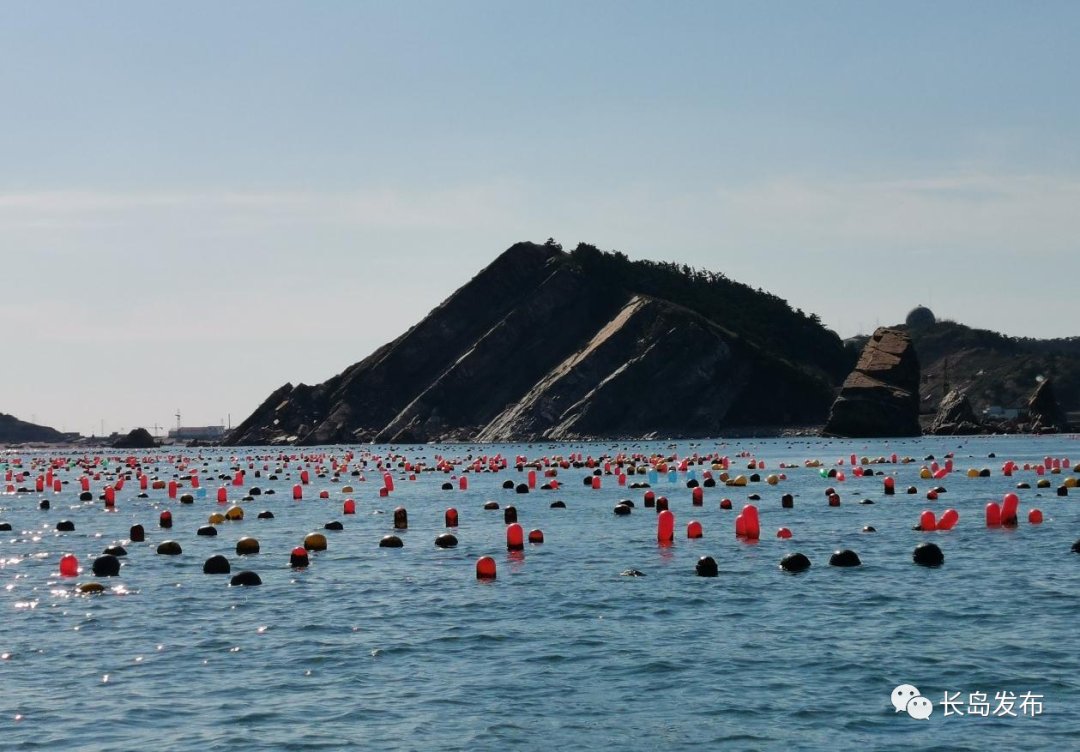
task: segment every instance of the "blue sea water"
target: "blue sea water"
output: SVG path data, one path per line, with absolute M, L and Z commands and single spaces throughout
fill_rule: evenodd
M 1080 535 L 1079 488 L 1063 498 L 1054 493 L 1072 467 L 1038 490 L 1033 471 L 1003 478 L 1000 464 L 1080 455 L 1075 437 L 960 437 L 873 441 L 721 440 L 690 443 L 393 447 L 411 460 L 502 453 L 512 465 L 500 473 L 469 474 L 469 490 L 440 490 L 448 475 L 427 472 L 410 482 L 400 470 L 391 496 L 379 498 L 380 474 L 369 468 L 365 481 L 313 477 L 302 502 L 291 500 L 298 460 L 275 481 L 250 475 L 230 499 L 254 485 L 277 494 L 243 502 L 244 521 L 220 523 L 217 538 L 195 536 L 218 506 L 213 493 L 235 460 L 280 454 L 264 448 L 180 450 L 201 470 L 208 495 L 187 506 L 128 481 L 111 513 L 98 501 L 78 502 L 77 470 L 60 494 L 2 494 L 0 517 L 14 528 L 0 537 L 0 745 L 3 749 L 92 750 L 584 749 L 599 750 L 710 749 L 1075 749 L 1080 743 L 1080 557 L 1069 549 Z M 642 490 L 621 489 L 610 475 L 598 491 L 582 485 L 590 469 L 559 470 L 562 489 L 521 495 L 501 488 L 504 480 L 524 481 L 511 458 L 620 451 L 729 455 L 735 472 L 746 450 L 787 481 L 705 489 L 703 506 L 693 508 L 685 474 L 655 483 L 676 516 L 676 544 L 657 546 L 655 511 L 642 507 Z M 883 496 L 881 477 L 829 480 L 802 462 L 815 457 L 830 466 L 852 453 L 874 457 L 895 452 L 917 462 L 871 466 L 896 475 L 897 496 Z M 488 499 L 516 506 L 524 529 L 541 528 L 547 540 L 516 557 L 505 551 L 503 513 L 481 509 Z M 1022 482 L 1019 528 L 986 529 L 982 509 Z M 289 568 L 290 550 L 331 519 L 345 523 L 304 571 Z M 228 577 L 202 574 L 203 560 L 219 553 L 263 578 L 261 588 L 229 587 Z M 889 695 L 898 684 L 912 684 L 936 704 L 928 721 L 894 710 Z M 758 493 L 762 536 L 756 544 L 735 539 L 734 518 L 751 493 Z M 88 571 L 94 557 L 116 542 L 129 549 L 119 578 L 95 578 Z M 989 695 L 991 715 L 944 715 L 945 692 L 967 702 L 976 691 Z M 961 514 L 954 531 L 929 533 L 912 530 L 924 508 Z M 955 472 L 939 482 L 919 479 L 924 456 L 955 452 Z M 460 511 L 459 547 L 445 551 L 432 545 L 450 505 Z M 409 509 L 403 549 L 378 548 L 398 505 Z M 913 565 L 911 549 L 928 539 L 941 545 L 947 560 L 938 570 Z M 1014 706 L 1015 717 L 996 715 L 998 692 L 1037 695 L 1042 708 Z M 814 565 L 800 576 L 784 573 L 777 562 L 790 551 L 803 551 Z M 864 565 L 850 570 L 828 567 L 829 554 L 840 547 L 857 550 Z M 86 571 L 75 581 L 58 577 L 58 560 L 73 551 Z M 482 555 L 495 556 L 499 578 L 478 583 L 473 564 Z M 718 560 L 720 577 L 696 578 L 694 564 L 704 554 Z M 239 558 L 233 548 L 242 535 L 259 539 L 262 553 Z M 94 578 L 110 588 L 101 595 L 78 595 L 74 585 Z M 156 545 L 167 537 L 182 543 L 182 556 L 156 556 Z M 693 518 L 704 524 L 704 539 L 686 540 L 684 526 Z M 637 504 L 628 518 L 611 513 L 621 497 Z M 126 542 L 134 523 L 146 526 L 146 543 Z M 168 479 L 176 471 L 158 452 L 157 476 Z M 829 508 L 823 490 L 835 486 L 842 506 Z M 168 508 L 175 527 L 158 529 L 158 514 Z M 1025 521 L 1032 506 L 1045 512 L 1043 525 Z M 345 497 L 357 499 L 357 515 L 341 514 Z M 948 490 L 932 503 L 924 493 L 937 484 Z M 967 478 L 964 470 L 986 467 L 990 478 Z M 55 532 L 60 519 L 73 520 L 76 532 Z M 773 537 L 780 525 L 794 530 L 790 541 Z M 795 509 L 780 508 L 783 493 L 795 495 Z M 343 447 L 302 450 L 341 456 Z M 733 499 L 735 512 L 718 508 L 723 497 Z M 50 511 L 37 509 L 40 497 L 53 499 Z M 354 447 L 383 455 L 387 447 Z

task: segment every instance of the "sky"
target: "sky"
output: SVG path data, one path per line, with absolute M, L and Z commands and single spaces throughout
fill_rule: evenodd
M 900 321 L 917 304 L 929 305 L 938 316 L 1016 336 L 1080 336 L 1080 96 L 1080 2 L 801 2 L 517 2 L 272 2 L 63 2 L 2 0 L 0 9 L 0 412 L 86 434 L 162 426 L 238 423 L 284 382 L 320 383 L 406 330 L 517 240 L 585 242 L 632 257 L 690 263 L 777 294 L 845 337 Z

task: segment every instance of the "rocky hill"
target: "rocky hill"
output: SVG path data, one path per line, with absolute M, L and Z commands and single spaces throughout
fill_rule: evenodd
M 286 384 L 273 393 L 227 437 L 228 444 L 375 442 L 564 440 L 589 437 L 706 436 L 743 426 L 787 426 L 824 423 L 837 386 L 854 364 L 854 353 L 814 317 L 793 310 L 783 300 L 715 274 L 669 264 L 637 261 L 583 244 L 568 254 L 552 242 L 515 244 L 407 332 L 326 382 L 315 386 Z
M 62 443 L 66 438 L 62 433 L 52 428 L 31 423 L 20 420 L 9 414 L 0 413 L 0 444 L 41 443 Z

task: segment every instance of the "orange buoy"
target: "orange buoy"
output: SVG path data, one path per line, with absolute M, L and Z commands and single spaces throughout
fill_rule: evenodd
M 544 535 L 542 531 L 538 529 L 534 529 L 529 532 L 528 537 L 528 542 L 531 544 L 540 544 L 544 543 Z
M 669 509 L 664 509 L 658 513 L 657 532 L 657 539 L 660 544 L 665 545 L 673 543 L 674 539 L 674 530 L 675 518 L 673 513 Z
M 485 556 L 478 559 L 476 563 L 476 578 L 480 580 L 492 580 L 496 579 L 496 564 L 493 558 L 489 556 Z
M 519 523 L 512 523 L 506 527 L 506 543 L 508 551 L 522 551 L 524 547 L 523 529 Z
M 444 515 L 444 523 L 445 527 L 457 527 L 459 519 L 458 511 L 454 508 L 448 508 Z
M 691 520 L 687 526 L 687 539 L 699 539 L 703 537 L 703 529 L 701 523 L 695 520 Z
M 350 498 L 344 501 L 343 508 L 343 513 L 351 515 L 356 513 L 356 501 Z
M 78 575 L 79 567 L 77 557 L 71 554 L 68 554 L 61 557 L 59 567 L 60 576 L 65 577 L 73 577 Z

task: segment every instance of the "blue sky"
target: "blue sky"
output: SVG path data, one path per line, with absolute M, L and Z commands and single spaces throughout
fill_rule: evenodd
M 320 382 L 405 330 L 508 245 L 524 239 L 590 243 L 638 258 L 670 259 L 716 270 L 787 299 L 845 336 L 899 320 L 917 302 L 962 322 L 1024 336 L 1077 336 L 1075 280 L 1080 269 L 1080 105 L 1074 79 L 1080 63 L 1080 3 L 680 2 L 421 3 L 309 2 L 6 2 L 0 5 L 0 161 L 0 245 L 4 366 L 0 370 L 0 410 L 83 433 L 173 422 L 179 407 L 187 424 L 239 421 L 284 381 Z

